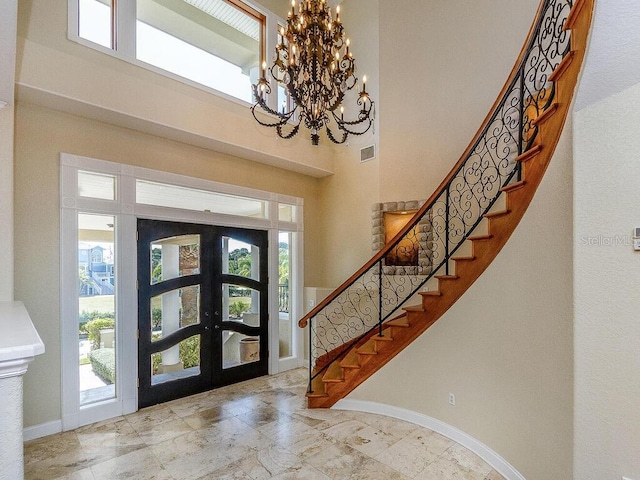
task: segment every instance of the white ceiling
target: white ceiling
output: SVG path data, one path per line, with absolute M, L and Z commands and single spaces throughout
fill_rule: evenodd
M 640 0 L 597 0 L 594 19 L 586 61 L 584 65 L 576 99 L 575 109 L 579 110 L 640 82 Z

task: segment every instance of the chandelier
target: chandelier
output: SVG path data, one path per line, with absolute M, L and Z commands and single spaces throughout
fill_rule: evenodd
M 251 109 L 253 116 L 260 125 L 274 127 L 281 138 L 288 139 L 296 135 L 302 123 L 311 131 L 312 145 L 318 145 L 320 131 L 325 126 L 329 140 L 338 144 L 344 143 L 349 135 L 362 135 L 372 127 L 375 115 L 375 106 L 366 90 L 366 75 L 362 81 L 362 87 L 356 102 L 359 111 L 355 119 L 345 119 L 345 110 L 342 104 L 346 94 L 359 83 L 355 73 L 355 60 L 350 50 L 350 40 L 345 38 L 344 29 L 339 17 L 340 6 L 336 7 L 335 19 L 325 0 L 302 0 L 296 12 L 296 1 L 292 0 L 292 8 L 289 12 L 286 27 L 280 27 L 279 42 L 275 49 L 275 60 L 269 70 L 272 78 L 285 89 L 290 100 L 282 106 L 281 111 L 272 108 L 267 104 L 267 99 L 272 90 L 267 78 L 267 64 L 263 61 L 260 79 L 252 87 L 256 102 Z M 263 121 L 255 115 L 257 106 L 273 116 L 274 121 Z M 336 128 L 335 132 L 329 127 L 333 124 Z

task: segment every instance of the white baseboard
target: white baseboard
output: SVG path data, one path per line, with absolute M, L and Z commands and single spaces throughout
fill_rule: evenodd
M 62 432 L 62 420 L 57 420 L 55 421 L 49 422 L 29 427 L 23 428 L 23 440 L 27 441 L 58 433 Z
M 516 469 L 503 458 L 483 443 L 460 430 L 439 420 L 417 412 L 398 407 L 375 402 L 346 399 L 341 399 L 331 408 L 341 410 L 359 411 L 383 415 L 406 421 L 432 430 L 458 443 L 476 454 L 491 466 L 507 480 L 527 480 Z

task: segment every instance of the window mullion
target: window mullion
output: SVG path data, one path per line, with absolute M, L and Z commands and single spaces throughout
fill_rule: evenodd
M 137 15 L 136 4 L 136 0 L 114 0 L 115 18 L 115 22 L 114 31 L 115 35 L 114 44 L 114 49 L 125 56 L 134 59 L 136 58 L 136 19 Z

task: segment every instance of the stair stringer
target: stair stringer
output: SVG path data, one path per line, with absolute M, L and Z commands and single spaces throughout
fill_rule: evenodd
M 456 259 L 454 256 L 455 274 L 439 278 L 439 292 L 422 292 L 422 305 L 405 308 L 405 321 L 395 320 L 384 324 L 383 331 L 385 338 L 376 340 L 377 335 L 371 335 L 354 344 L 347 352 L 331 364 L 324 375 L 315 378 L 307 395 L 309 408 L 328 408 L 346 396 L 409 345 L 439 319 L 466 291 L 487 268 L 505 245 L 527 210 L 552 158 L 566 121 L 584 57 L 595 0 L 578 0 L 574 5 L 565 25 L 565 29 L 571 29 L 571 52 L 557 67 L 551 79 L 555 82 L 556 90 L 554 102 L 536 121 L 540 131 L 533 146 L 516 159 L 522 163 L 521 181 L 503 188 L 506 210 L 484 215 L 488 220 L 488 233 L 468 238 L 472 243 L 472 255 Z

